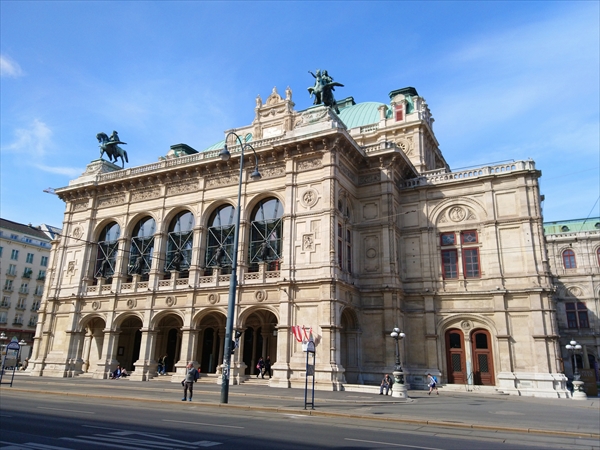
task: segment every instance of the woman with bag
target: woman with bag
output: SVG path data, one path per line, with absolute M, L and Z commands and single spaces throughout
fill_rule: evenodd
M 258 379 L 259 375 L 263 375 L 264 378 L 263 371 L 265 366 L 264 361 L 262 357 L 260 357 L 257 363 L 256 368 L 258 371 L 256 376 Z

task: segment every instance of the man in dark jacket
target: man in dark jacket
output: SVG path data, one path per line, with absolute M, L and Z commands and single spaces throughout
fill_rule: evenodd
M 189 362 L 186 368 L 186 372 L 184 380 L 181 382 L 184 387 L 184 396 L 181 401 L 188 401 L 188 396 L 187 394 L 189 389 L 189 401 L 192 401 L 193 389 L 193 385 L 199 377 L 199 372 L 194 368 L 193 363 Z

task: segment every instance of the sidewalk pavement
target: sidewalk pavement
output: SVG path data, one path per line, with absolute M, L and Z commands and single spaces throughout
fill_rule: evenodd
M 220 404 L 221 386 L 216 384 L 215 379 L 203 379 L 194 386 L 194 402 L 181 403 L 182 387 L 177 383 L 171 382 L 171 376 L 144 382 L 126 380 L 97 380 L 89 378 L 65 378 L 31 377 L 27 374 L 17 374 L 12 387 L 4 384 L 0 387 L 0 395 L 24 393 L 110 399 L 117 401 L 125 400 L 178 403 L 183 408 L 189 405 L 280 412 L 285 413 L 385 421 L 424 426 L 447 427 L 500 432 L 514 432 L 600 439 L 600 397 L 584 400 L 539 398 L 484 394 L 476 392 L 446 392 L 440 387 L 440 394 L 428 396 L 427 391 L 409 391 L 409 400 L 366 393 L 338 391 L 314 391 L 315 408 L 305 407 L 305 393 L 303 389 L 291 389 L 271 388 L 264 384 L 250 383 L 229 386 L 228 404 Z M 307 395 L 308 402 L 312 402 L 312 392 L 309 388 Z

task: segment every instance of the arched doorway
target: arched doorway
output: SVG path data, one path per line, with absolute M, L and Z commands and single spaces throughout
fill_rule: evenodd
M 446 347 L 448 383 L 451 384 L 465 384 L 467 381 L 466 366 L 466 360 L 464 344 L 464 336 L 461 330 L 457 329 L 450 329 L 446 331 L 445 339 Z
M 130 372 L 134 370 L 134 363 L 139 359 L 139 355 L 141 342 L 141 329 L 143 325 L 141 319 L 136 316 L 125 318 L 121 323 L 118 329 L 120 332 L 118 341 L 117 354 L 116 358 L 119 364 Z
M 472 332 L 471 337 L 474 385 L 495 385 L 494 376 L 493 356 L 492 354 L 490 334 L 487 330 L 477 329 Z
M 203 373 L 216 373 L 219 365 L 221 364 L 223 356 L 223 338 L 225 331 L 225 316 L 220 313 L 211 313 L 201 319 L 199 325 L 200 330 L 198 352 L 195 359 L 200 362 L 201 368 Z
M 277 318 L 273 313 L 267 310 L 254 310 L 245 320 L 245 328 L 242 340 L 243 344 L 242 355 L 243 361 L 246 366 L 245 375 L 256 375 L 257 372 L 256 365 L 260 357 L 266 358 L 270 356 L 271 366 L 277 361 Z
M 183 325 L 182 319 L 177 314 L 168 314 L 160 319 L 156 326 L 157 333 L 156 340 L 155 360 L 166 355 L 166 372 L 174 372 L 174 365 L 180 360 L 181 334 L 181 329 Z
M 340 351 L 340 364 L 345 368 L 345 379 L 347 383 L 354 384 L 360 383 L 359 351 L 359 330 L 357 320 L 355 314 L 348 309 L 344 309 L 341 316 Z

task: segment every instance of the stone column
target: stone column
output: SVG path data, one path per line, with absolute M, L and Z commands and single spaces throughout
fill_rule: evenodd
M 188 362 L 192 362 L 196 368 L 199 364 L 195 359 L 197 351 L 198 335 L 198 331 L 191 327 L 185 327 L 181 329 L 181 343 L 180 360 L 175 365 L 175 371 L 178 377 L 185 374 L 185 369 Z
M 120 331 L 115 331 L 108 329 L 104 329 L 104 336 L 102 348 L 102 354 L 100 359 L 98 362 L 92 377 L 96 379 L 104 379 L 108 378 L 111 372 L 116 369 L 118 363 L 114 357 L 116 353 Z
M 152 378 L 156 373 L 157 367 L 157 363 L 153 358 L 153 354 L 157 331 L 146 328 L 141 328 L 141 341 L 139 359 L 133 363 L 135 368 L 135 370 L 131 373 L 130 378 L 137 381 L 146 381 Z

